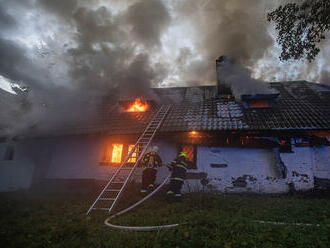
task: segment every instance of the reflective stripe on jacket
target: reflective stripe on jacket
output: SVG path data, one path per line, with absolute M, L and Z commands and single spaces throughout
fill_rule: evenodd
M 141 165 L 146 168 L 150 168 L 161 167 L 162 165 L 162 161 L 159 155 L 155 152 L 150 152 L 146 154 L 145 154 L 142 160 Z
M 185 179 L 186 175 L 187 168 L 188 166 L 184 158 L 180 157 L 176 158 L 178 159 L 173 160 L 169 166 L 168 166 L 169 168 L 172 172 L 171 176 L 171 180 L 175 180 L 179 179 L 180 181 Z

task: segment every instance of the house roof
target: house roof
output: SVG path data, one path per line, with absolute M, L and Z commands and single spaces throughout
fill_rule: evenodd
M 176 131 L 200 130 L 209 131 L 245 130 L 315 130 L 330 129 L 330 87 L 304 81 L 296 81 L 292 82 L 276 82 L 270 83 L 270 87 L 278 91 L 279 95 L 275 106 L 271 108 L 262 108 L 258 109 L 250 108 L 245 108 L 243 102 L 217 98 L 216 90 L 216 86 L 207 86 L 180 88 L 163 88 L 153 89 L 156 95 L 168 102 L 174 103 L 160 130 L 161 132 Z M 126 119 L 134 118 L 131 113 L 109 113 L 109 125 L 106 132 L 112 133 L 123 132 L 123 133 L 134 132 L 134 126 L 139 127 L 137 132 L 141 131 L 143 127 L 148 121 L 150 114 L 136 114 L 137 121 L 134 124 L 131 122 L 125 126 Z
M 83 126 L 72 126 L 62 127 L 53 132 L 54 135 L 63 135 L 102 132 L 109 134 L 137 134 L 142 132 L 144 128 L 151 119 L 161 103 L 172 104 L 172 108 L 166 117 L 160 129 L 160 132 L 169 132 L 194 130 L 199 131 L 220 131 L 243 130 L 285 131 L 288 130 L 330 130 L 330 87 L 305 81 L 292 81 L 288 82 L 273 82 L 269 83 L 270 87 L 278 91 L 279 95 L 276 99 L 272 108 L 247 108 L 245 102 L 228 99 L 219 98 L 217 95 L 217 90 L 216 86 L 183 87 L 173 88 L 157 88 L 151 89 L 154 101 L 151 105 L 148 111 L 139 113 L 121 112 L 119 104 L 116 106 L 104 105 L 99 112 L 99 118 L 94 123 L 90 123 Z M 270 99 L 275 99 L 274 95 Z

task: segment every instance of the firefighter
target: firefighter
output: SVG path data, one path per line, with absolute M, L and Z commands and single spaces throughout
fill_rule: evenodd
M 169 189 L 167 193 L 168 200 L 171 201 L 175 201 L 180 200 L 182 195 L 181 192 L 182 185 L 183 185 L 186 174 L 186 172 L 188 168 L 188 164 L 189 160 L 187 158 L 187 154 L 183 152 L 180 152 L 177 158 L 171 162 L 168 166 L 171 172 L 170 182 Z
M 142 175 L 142 187 L 141 191 L 142 193 L 146 193 L 154 188 L 154 184 L 156 177 L 157 171 L 157 167 L 161 167 L 162 166 L 162 162 L 161 158 L 158 154 L 158 148 L 157 146 L 153 146 L 150 152 L 144 155 L 141 164 L 144 169 Z

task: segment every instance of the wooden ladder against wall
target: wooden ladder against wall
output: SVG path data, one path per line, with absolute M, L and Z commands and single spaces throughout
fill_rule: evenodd
M 125 158 L 123 162 L 113 175 L 106 185 L 100 193 L 87 212 L 87 216 L 92 210 L 103 210 L 111 212 L 114 208 L 118 202 L 122 194 L 132 175 L 146 151 L 156 133 L 160 127 L 171 107 L 171 105 L 162 105 L 152 119 L 148 124 L 142 134 L 138 139 L 136 143 Z M 131 161 L 135 161 L 133 166 L 128 166 Z

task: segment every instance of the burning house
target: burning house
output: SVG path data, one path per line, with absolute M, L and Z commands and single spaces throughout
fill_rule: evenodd
M 268 83 L 267 87 L 272 90 L 270 94 L 243 95 L 239 98 L 233 96 L 231 86 L 221 80 L 221 58 L 217 61 L 218 77 L 218 86 L 209 86 L 166 88 L 153 88 L 149 98 L 123 98 L 114 106 L 102 106 L 100 121 L 86 126 L 59 128 L 48 133 L 38 133 L 15 138 L 10 144 L 3 140 L 0 146 L 1 191 L 15 190 L 46 182 L 56 184 L 68 182 L 86 183 L 85 187 L 99 180 L 107 180 L 116 170 L 133 147 L 136 141 L 162 104 L 167 104 L 171 107 L 151 143 L 158 146 L 160 155 L 165 163 L 169 162 L 182 150 L 186 152 L 193 165 L 188 171 L 184 187 L 186 191 L 205 189 L 227 192 L 284 193 L 292 189 L 299 190 L 308 190 L 317 187 L 326 187 L 330 181 L 330 87 L 305 81 L 277 82 Z M 158 171 L 157 180 L 159 182 L 168 175 L 165 165 Z M 138 167 L 132 180 L 140 181 L 141 172 Z M 131 158 L 128 163 L 134 164 L 136 160 Z

